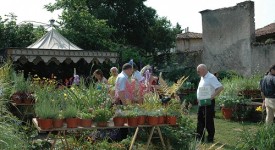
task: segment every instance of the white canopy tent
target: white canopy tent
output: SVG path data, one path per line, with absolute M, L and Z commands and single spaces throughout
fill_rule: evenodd
M 117 62 L 119 56 L 117 52 L 103 51 L 90 51 L 84 50 L 72 43 L 64 37 L 53 28 L 41 38 L 26 48 L 7 48 L 7 57 L 11 58 L 14 61 L 18 61 L 23 64 L 29 61 L 35 63 L 33 64 L 37 64 L 41 61 L 44 61 L 46 63 L 54 62 L 57 64 L 64 62 L 69 63 L 72 61 L 76 64 L 80 59 L 84 59 L 88 64 L 94 61 L 102 63 L 105 61 L 110 61 L 113 63 Z

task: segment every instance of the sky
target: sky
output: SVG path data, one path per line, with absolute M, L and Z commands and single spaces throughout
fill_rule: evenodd
M 144 4 L 155 9 L 156 9 L 158 15 L 162 17 L 166 17 L 174 25 L 178 23 L 184 28 L 189 27 L 189 31 L 196 32 L 202 32 L 202 27 L 201 16 L 199 12 L 206 9 L 215 9 L 234 6 L 238 3 L 245 0 L 182 0 L 147 0 Z M 62 11 L 57 11 L 53 13 L 49 12 L 45 9 L 44 10 L 44 5 L 56 0 L 0 0 L 0 16 L 4 17 L 4 15 L 11 12 L 15 14 L 17 18 L 18 23 L 25 21 L 33 21 L 45 23 L 49 23 L 50 18 L 57 20 L 59 15 Z M 275 22 L 275 0 L 254 0 L 255 4 L 255 19 L 256 29 L 263 27 L 271 23 Z

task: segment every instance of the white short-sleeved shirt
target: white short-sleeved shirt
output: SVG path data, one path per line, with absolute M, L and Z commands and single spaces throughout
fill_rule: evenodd
M 120 98 L 118 96 L 118 92 L 124 91 L 125 93 L 125 98 L 127 99 L 131 97 L 130 95 L 130 91 L 128 91 L 127 86 L 131 85 L 130 84 L 130 82 L 128 76 L 128 75 L 123 72 L 121 72 L 118 76 L 115 83 L 115 94 L 116 98 Z
M 222 86 L 222 85 L 218 80 L 212 73 L 208 72 L 204 77 L 201 77 L 198 87 L 197 94 L 197 98 L 198 96 L 200 87 L 209 87 L 211 92 L 211 96 L 212 95 L 214 94 L 216 89 Z

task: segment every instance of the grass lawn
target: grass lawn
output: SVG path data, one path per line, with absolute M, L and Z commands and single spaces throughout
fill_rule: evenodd
M 259 128 L 260 124 L 259 123 L 245 122 L 239 122 L 227 120 L 223 119 L 223 117 L 220 110 L 218 109 L 216 110 L 215 125 L 216 132 L 215 135 L 215 139 L 214 143 L 217 143 L 215 147 L 216 148 L 221 147 L 219 146 L 224 145 L 223 148 L 223 149 L 227 150 L 231 150 L 236 148 L 236 145 L 240 142 L 240 138 L 242 133 L 242 131 L 246 130 L 255 131 Z M 194 118 L 194 122 L 197 122 L 197 115 L 196 113 L 198 108 L 197 106 L 193 106 L 190 112 L 190 116 L 193 120 Z M 211 147 L 214 144 L 210 144 L 206 143 L 204 146 L 207 148 Z

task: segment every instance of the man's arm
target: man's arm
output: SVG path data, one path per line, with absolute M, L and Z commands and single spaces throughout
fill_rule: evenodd
M 216 88 L 214 93 L 211 97 L 211 99 L 213 99 L 220 94 L 220 92 L 224 89 L 222 85 L 221 87 Z

